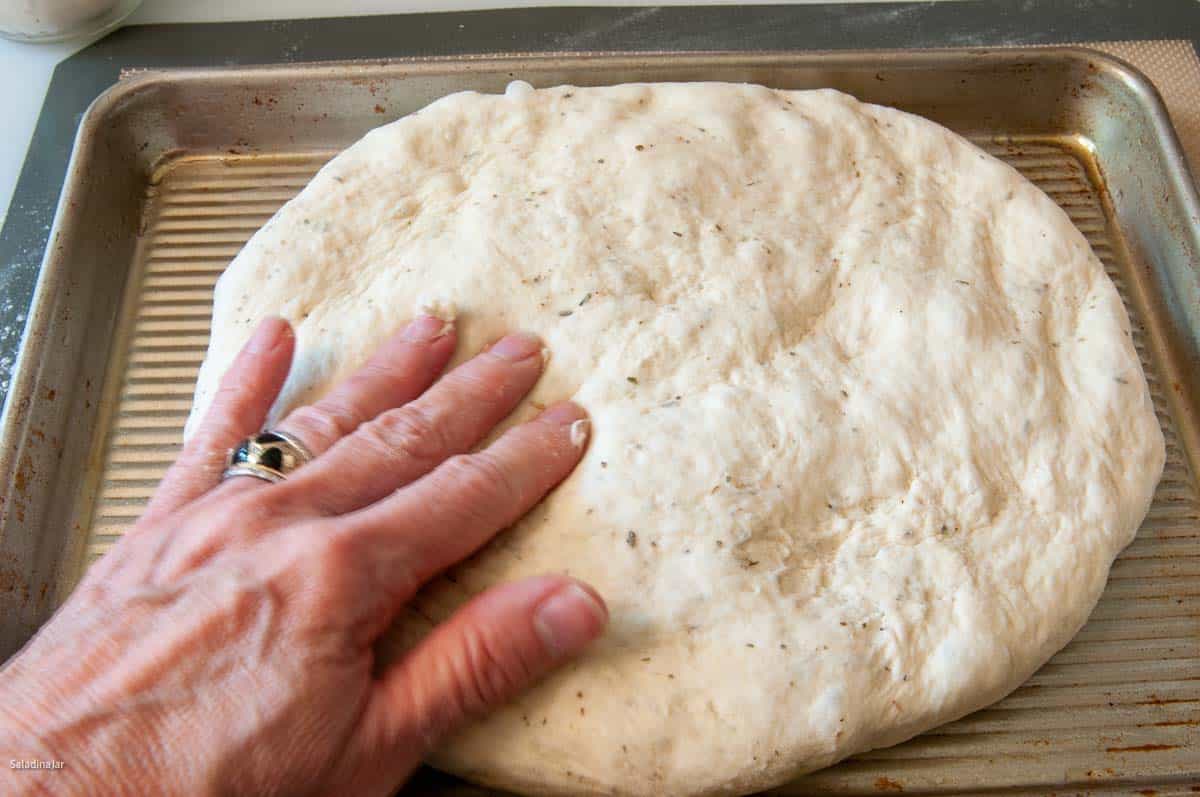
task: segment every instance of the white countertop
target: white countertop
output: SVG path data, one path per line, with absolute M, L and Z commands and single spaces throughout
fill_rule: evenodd
M 252 4 L 241 0 L 148 0 L 129 18 L 128 24 L 142 23 L 238 21 L 261 19 L 284 19 L 417 12 L 475 10 L 506 7 L 628 5 L 699 5 L 738 4 L 732 0 L 571 0 L 518 0 L 514 2 L 489 2 L 481 0 L 351 0 L 334 4 L 324 0 L 258 0 Z M 88 44 L 87 40 L 65 44 L 39 45 L 20 44 L 0 39 L 0 74 L 4 85 L 0 93 L 5 105 L 5 129 L 0 141 L 0 226 L 4 220 L 54 66 L 64 58 Z M 822 0 L 795 0 L 796 4 L 818 2 Z M 777 3 L 781 0 L 755 0 L 760 3 Z M 875 0 L 841 0 L 845 2 L 871 2 Z

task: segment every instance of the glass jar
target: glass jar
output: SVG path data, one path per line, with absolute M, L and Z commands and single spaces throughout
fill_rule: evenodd
M 54 42 L 100 34 L 114 29 L 141 4 L 143 0 L 0 0 L 0 36 L 24 42 Z

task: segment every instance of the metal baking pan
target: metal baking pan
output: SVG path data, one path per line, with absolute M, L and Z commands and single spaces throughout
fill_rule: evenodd
M 1167 444 L 1168 461 L 1153 506 L 1135 541 L 1116 562 L 1102 600 L 1078 638 L 1002 702 L 894 748 L 871 752 L 800 780 L 781 793 L 1154 792 L 1158 794 L 1200 792 L 1200 496 L 1194 475 L 1200 450 L 1200 286 L 1194 264 L 1200 247 L 1200 204 L 1164 109 L 1151 85 L 1132 68 L 1100 53 L 1079 49 L 993 51 L 788 53 L 600 54 L 459 58 L 140 73 L 129 75 L 95 102 L 82 122 L 32 308 L 0 440 L 0 658 L 13 653 L 53 611 L 86 567 L 136 518 L 176 450 L 209 331 L 212 285 L 245 240 L 331 156 L 372 128 L 458 89 L 498 92 L 516 76 L 539 85 L 675 80 L 751 81 L 782 88 L 832 87 L 927 116 L 964 134 L 1022 171 L 1065 209 L 1103 261 L 1127 304 Z M 426 771 L 412 788 L 428 792 L 484 793 L 447 777 Z

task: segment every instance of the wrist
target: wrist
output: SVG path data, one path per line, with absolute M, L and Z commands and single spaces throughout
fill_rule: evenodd
M 67 772 L 67 762 L 47 744 L 42 737 L 30 729 L 28 721 L 19 710 L 8 713 L 0 727 L 0 793 L 22 797 L 81 793 L 77 788 L 72 773 Z M 15 705 L 6 699 L 6 695 L 0 694 L 0 703 Z
M 115 727 L 122 723 L 117 717 L 103 717 L 80 712 L 65 704 L 53 705 L 53 696 L 47 691 L 22 689 L 10 678 L 5 678 L 5 688 L 0 689 L 0 705 L 13 707 L 0 720 L 0 794 L 23 797 L 54 795 L 125 794 L 119 773 L 109 771 L 102 760 L 95 760 L 96 746 L 91 742 L 116 736 Z

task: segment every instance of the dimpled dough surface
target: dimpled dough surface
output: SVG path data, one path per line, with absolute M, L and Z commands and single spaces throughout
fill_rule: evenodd
M 552 353 L 547 372 L 516 419 L 546 403 L 572 396 L 592 413 L 594 436 L 579 468 L 527 518 L 422 595 L 390 639 L 395 656 L 469 596 L 495 583 L 545 571 L 565 571 L 595 584 L 611 605 L 611 629 L 584 659 L 446 745 L 435 764 L 485 784 L 546 793 L 715 794 L 761 789 L 860 751 L 892 744 L 995 701 L 1021 683 L 1079 630 L 1101 592 L 1111 563 L 1142 521 L 1164 462 L 1164 446 L 1118 293 L 1066 214 L 1016 172 L 935 123 L 831 91 L 793 92 L 730 84 L 665 84 L 536 90 L 516 83 L 504 95 L 456 94 L 370 134 L 331 162 L 251 240 L 222 277 L 216 293 L 212 342 L 198 385 L 193 422 L 258 318 L 282 314 L 297 327 L 299 355 L 273 417 L 319 395 L 362 363 L 382 339 L 424 306 L 458 309 L 460 361 L 508 329 L 539 332 Z

